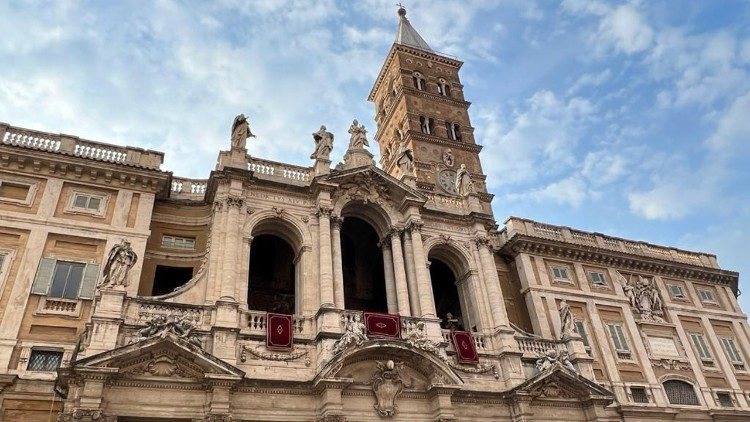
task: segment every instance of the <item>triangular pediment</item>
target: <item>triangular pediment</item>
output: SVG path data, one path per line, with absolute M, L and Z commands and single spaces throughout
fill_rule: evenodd
M 339 187 L 340 194 L 348 194 L 352 196 L 372 200 L 374 203 L 374 198 L 380 197 L 386 200 L 396 200 L 400 202 L 407 200 L 419 202 L 426 202 L 427 197 L 416 189 L 398 180 L 377 167 L 371 165 L 345 170 L 335 171 L 324 177 L 321 181 L 328 184 L 333 184 Z
M 613 393 L 598 384 L 563 366 L 558 364 L 534 376 L 506 393 L 509 397 L 518 396 L 525 396 L 534 399 L 557 399 L 600 400 L 604 402 L 611 402 L 614 398 Z
M 181 380 L 201 380 L 207 378 L 240 381 L 244 376 L 244 372 L 206 352 L 200 348 L 172 334 L 168 334 L 163 337 L 153 337 L 128 345 L 78 360 L 72 363 L 70 371 L 99 372 L 117 375 L 122 378 L 145 378 Z

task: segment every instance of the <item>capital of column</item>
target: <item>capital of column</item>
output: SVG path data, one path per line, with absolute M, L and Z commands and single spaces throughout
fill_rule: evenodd
M 391 227 L 388 233 L 389 236 L 394 237 L 399 237 L 400 239 L 400 236 L 404 230 L 404 228 L 398 226 L 394 226 L 392 227 Z
M 226 196 L 225 201 L 227 208 L 231 209 L 232 207 L 236 207 L 240 210 L 244 205 L 244 198 L 243 198 L 239 196 L 231 195 L 227 197 Z
M 344 217 L 339 216 L 335 214 L 331 214 L 330 217 L 331 223 L 333 228 L 335 229 L 340 228 L 343 223 L 344 219 Z
M 377 245 L 380 249 L 384 250 L 388 249 L 389 251 L 391 248 L 391 240 L 389 234 L 387 234 L 382 238 L 381 238 Z
M 415 232 L 420 233 L 423 226 L 424 225 L 422 221 L 416 220 L 414 220 L 409 222 L 406 226 L 406 230 L 413 233 Z
M 481 249 L 482 247 L 486 247 L 487 249 L 492 250 L 491 240 L 486 236 L 476 236 L 474 239 L 475 245 L 476 243 L 477 248 Z
M 319 218 L 323 216 L 330 218 L 332 214 L 332 210 L 333 211 L 331 207 L 323 206 L 322 205 L 317 208 L 315 215 Z

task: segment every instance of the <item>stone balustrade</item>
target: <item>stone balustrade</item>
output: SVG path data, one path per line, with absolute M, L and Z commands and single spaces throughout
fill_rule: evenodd
M 210 312 L 201 306 L 154 301 L 137 298 L 129 301 L 126 314 L 130 323 L 138 325 L 144 325 L 146 321 L 158 315 L 169 316 L 178 316 L 188 320 L 197 325 L 209 323 Z
M 438 194 L 427 194 L 428 199 L 427 203 L 432 205 L 437 208 L 454 210 L 466 210 L 468 209 L 463 198 L 453 196 Z
M 247 312 L 246 317 L 247 322 L 246 325 L 250 334 L 262 335 L 265 336 L 267 327 L 267 312 L 251 310 Z M 315 335 L 312 317 L 293 315 L 292 327 L 295 338 L 311 338 Z
M 248 156 L 248 162 L 247 166 L 248 170 L 252 171 L 257 178 L 268 180 L 272 180 L 287 184 L 299 185 L 302 186 L 309 185 L 313 168 L 297 166 L 266 160 L 259 159 Z
M 565 342 L 558 340 L 545 339 L 532 337 L 527 337 L 517 336 L 516 339 L 518 343 L 519 349 L 523 354 L 523 358 L 536 358 L 550 350 L 555 350 L 559 352 L 568 351 Z
M 11 126 L 0 122 L 0 144 L 10 146 L 68 155 L 98 161 L 129 165 L 158 170 L 163 162 L 164 154 L 160 152 L 130 147 L 124 147 L 81 139 L 74 136 L 48 133 Z
M 500 234 L 501 243 L 511 239 L 514 235 L 519 234 L 570 243 L 633 254 L 643 256 L 656 258 L 711 268 L 719 268 L 718 264 L 714 255 L 704 253 L 687 251 L 664 247 L 643 242 L 632 241 L 604 235 L 599 233 L 593 233 L 572 229 L 568 227 L 540 223 L 530 220 L 512 217 L 506 221 L 506 227 Z
M 177 177 L 173 177 L 171 188 L 171 197 L 177 199 L 194 199 L 199 200 L 204 198 L 207 187 L 207 179 L 192 179 Z

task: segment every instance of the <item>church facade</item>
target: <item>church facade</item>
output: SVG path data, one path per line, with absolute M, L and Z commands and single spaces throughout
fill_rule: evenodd
M 5 421 L 589 421 L 654 420 L 737 421 L 750 419 L 750 328 L 737 300 L 739 274 L 720 268 L 714 255 L 645 243 L 512 217 L 499 225 L 495 218 L 459 74 L 462 62 L 433 51 L 411 25 L 401 7 L 397 35 L 368 98 L 374 105 L 380 162 L 375 164 L 365 128 L 355 120 L 349 130 L 348 149 L 340 163 L 332 163 L 332 143 L 343 141 L 322 126 L 312 134 L 310 166 L 297 166 L 249 156 L 245 143 L 253 136 L 248 118 L 240 114 L 233 122 L 228 151 L 220 151 L 215 169 L 203 180 L 181 178 L 161 169 L 164 153 L 0 124 L 0 420 Z

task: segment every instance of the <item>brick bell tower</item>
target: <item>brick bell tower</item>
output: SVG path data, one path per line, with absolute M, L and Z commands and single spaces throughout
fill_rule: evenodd
M 481 146 L 476 144 L 468 112 L 470 103 L 464 99 L 463 88 L 458 73 L 463 63 L 457 59 L 435 52 L 416 31 L 406 17 L 406 10 L 401 6 L 398 10 L 399 21 L 396 38 L 367 99 L 375 104 L 377 129 L 375 139 L 379 144 L 382 168 L 394 177 L 407 181 L 416 179 L 416 186 L 423 191 L 449 195 L 460 195 L 456 187 L 456 176 L 463 164 L 468 171 L 473 185 L 472 192 L 477 193 L 487 203 L 492 197 L 487 194 L 485 180 L 479 157 Z M 401 158 L 410 153 L 413 158 L 413 166 L 404 165 L 408 158 Z

